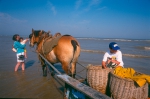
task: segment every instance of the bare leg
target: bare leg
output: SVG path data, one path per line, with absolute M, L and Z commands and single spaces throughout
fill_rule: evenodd
M 20 66 L 21 62 L 17 62 L 16 66 L 15 67 L 15 71 L 17 71 L 19 66 Z
M 25 51 L 24 54 L 25 58 L 27 58 L 27 53 Z
M 25 70 L 25 64 L 26 63 L 22 62 L 22 70 Z

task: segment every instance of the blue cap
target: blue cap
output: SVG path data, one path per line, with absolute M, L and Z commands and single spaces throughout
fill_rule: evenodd
M 112 42 L 109 44 L 109 48 L 115 50 L 119 50 L 121 48 L 116 44 L 118 43 Z

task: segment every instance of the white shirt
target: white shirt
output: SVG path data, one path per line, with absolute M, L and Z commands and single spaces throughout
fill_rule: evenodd
M 116 59 L 116 60 L 121 63 L 118 65 L 123 67 L 124 64 L 122 58 L 122 52 L 119 50 L 118 49 L 116 53 L 110 53 L 110 51 L 109 51 L 104 54 L 103 61 L 106 62 L 108 58 Z

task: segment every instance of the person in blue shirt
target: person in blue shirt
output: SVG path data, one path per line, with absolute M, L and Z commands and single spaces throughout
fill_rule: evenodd
M 25 63 L 24 62 L 25 60 L 24 55 L 24 51 L 26 44 L 22 44 L 19 42 L 20 36 L 17 34 L 13 35 L 13 38 L 12 38 L 14 41 L 13 47 L 16 49 L 17 63 L 15 67 L 15 71 L 17 71 L 20 65 L 22 65 L 22 69 L 24 72 L 25 68 Z M 28 40 L 27 38 L 26 43 Z

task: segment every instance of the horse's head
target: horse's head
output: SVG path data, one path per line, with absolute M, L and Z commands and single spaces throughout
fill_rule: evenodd
M 29 45 L 32 47 L 36 44 L 40 42 L 41 35 L 42 36 L 45 32 L 42 30 L 36 30 L 32 29 L 32 33 L 29 35 L 29 39 L 30 39 Z

